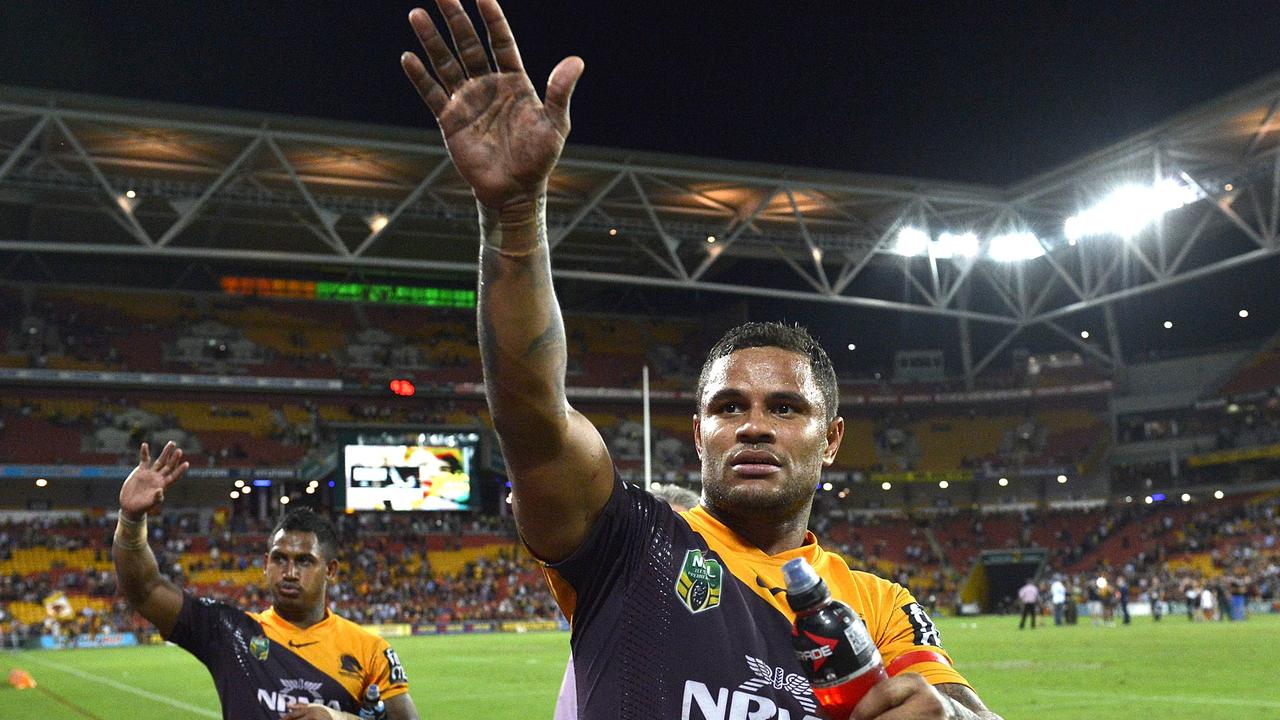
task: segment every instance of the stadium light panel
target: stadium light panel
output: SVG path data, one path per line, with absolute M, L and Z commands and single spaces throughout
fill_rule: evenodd
M 947 489 L 949 486 L 949 481 L 945 480 L 941 480 L 940 482 L 939 480 L 939 488 L 943 489 Z
M 35 486 L 42 488 L 47 487 L 48 483 L 47 479 L 43 478 L 38 478 L 35 482 Z
M 715 243 L 717 239 L 714 235 L 708 235 L 706 239 L 707 243 L 711 244 Z
M 1172 321 L 1165 320 L 1163 324 L 1164 329 L 1169 330 L 1167 329 L 1172 329 L 1173 325 Z
M 892 484 L 890 482 L 886 481 L 881 484 L 882 491 L 883 490 L 887 491 L 892 488 Z
M 1089 331 L 1085 330 L 1087 331 L 1081 331 L 1080 336 L 1083 339 L 1089 339 L 1090 335 Z
M 1094 236 L 1115 235 L 1125 239 L 1131 239 L 1167 212 L 1199 200 L 1200 194 L 1197 189 L 1166 177 L 1150 186 L 1126 185 L 1118 188 L 1097 204 L 1068 219 L 1064 227 L 1064 234 L 1069 241 Z
M 831 491 L 833 488 L 833 484 L 830 482 L 826 482 L 822 484 L 822 489 L 825 491 Z
M 137 196 L 137 192 L 131 189 L 126 191 L 125 196 L 129 199 L 135 199 Z
M 1041 257 L 1046 253 L 1035 233 L 1024 231 L 1004 234 L 994 237 L 989 242 L 987 250 L 988 257 L 999 262 L 1013 262 Z
M 1057 482 L 1060 484 L 1064 484 L 1068 482 L 1067 476 L 1061 474 L 1057 476 Z
M 1248 318 L 1249 316 L 1249 311 L 1245 309 L 1241 309 L 1238 314 L 1240 318 Z
M 998 481 L 998 486 L 1005 487 L 1009 485 L 1009 481 L 1006 477 L 1001 477 Z
M 239 498 L 241 494 L 237 491 L 234 490 L 229 493 L 229 497 L 234 500 Z
M 937 241 L 932 243 L 932 253 L 935 258 L 944 259 L 951 259 L 959 257 L 970 258 L 977 256 L 980 250 L 978 236 L 971 232 L 960 233 L 942 232 Z
M 242 488 L 244 487 L 245 483 L 242 479 L 237 479 L 234 484 L 234 485 L 237 489 Z
M 1214 498 L 1217 499 L 1223 499 L 1224 495 L 1223 491 L 1217 489 L 1214 493 Z
M 1191 495 L 1187 493 L 1183 493 L 1181 496 L 1181 500 L 1185 503 L 1190 502 L 1191 498 Z
M 894 253 L 907 257 L 917 256 L 925 253 L 929 247 L 930 239 L 928 235 L 920 229 L 908 226 L 900 229 L 896 238 L 893 250 Z

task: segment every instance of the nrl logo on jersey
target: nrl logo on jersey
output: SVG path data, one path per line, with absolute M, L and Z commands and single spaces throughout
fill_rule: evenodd
M 677 579 L 675 588 L 682 602 L 693 614 L 716 607 L 720 601 L 723 578 L 723 566 L 717 561 L 710 558 L 704 558 L 702 551 L 695 549 L 687 550 L 680 575 Z
M 251 638 L 249 644 L 249 648 L 252 654 L 260 661 L 264 661 L 268 658 L 270 644 L 268 639 L 260 634 Z

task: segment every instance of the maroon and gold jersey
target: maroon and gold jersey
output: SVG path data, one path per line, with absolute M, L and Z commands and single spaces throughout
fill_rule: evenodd
M 920 673 L 929 683 L 968 683 L 953 668 L 930 617 L 905 588 L 867 573 L 851 571 L 841 557 L 824 551 L 809 533 L 802 547 L 771 556 L 750 545 L 700 507 L 678 514 L 648 493 L 615 481 L 614 491 L 585 542 L 569 559 L 547 566 L 547 575 L 558 603 L 571 622 L 571 641 L 579 715 L 587 719 L 676 718 L 683 720 L 818 720 L 819 708 L 790 643 L 794 615 L 785 601 L 782 564 L 796 557 L 805 557 L 824 579 L 835 598 L 851 606 L 864 620 L 891 676 L 907 671 Z
M 183 607 L 169 640 L 195 655 L 208 669 L 213 678 L 226 720 L 278 720 L 290 703 L 318 703 L 353 714 L 358 712 L 361 697 L 369 684 L 377 683 L 384 699 L 408 692 L 408 682 L 398 658 L 385 640 L 328 611 L 322 621 L 303 630 L 287 622 L 270 608 L 262 613 L 248 613 L 223 603 L 184 594 Z

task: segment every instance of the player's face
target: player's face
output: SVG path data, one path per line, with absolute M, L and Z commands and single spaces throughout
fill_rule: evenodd
M 272 538 L 271 545 L 266 557 L 265 572 L 268 589 L 273 605 L 286 616 L 307 613 L 324 606 L 327 584 L 336 580 L 337 560 L 326 558 L 315 533 L 309 532 L 280 530 Z
M 713 362 L 694 423 L 694 437 L 702 468 L 705 501 L 713 508 L 742 512 L 766 512 L 788 514 L 799 511 L 810 503 L 823 466 L 833 463 L 843 432 L 843 420 L 838 418 L 827 424 L 822 395 L 814 378 L 806 356 L 773 346 L 738 350 Z

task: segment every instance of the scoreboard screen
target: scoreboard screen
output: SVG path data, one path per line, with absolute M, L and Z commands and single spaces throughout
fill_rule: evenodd
M 343 445 L 343 464 L 345 484 L 345 507 L 349 510 L 392 510 L 396 511 L 469 510 L 473 507 L 472 477 L 479 438 L 477 433 L 423 433 L 392 437 L 379 432 L 376 436 L 356 438 L 356 443 Z

